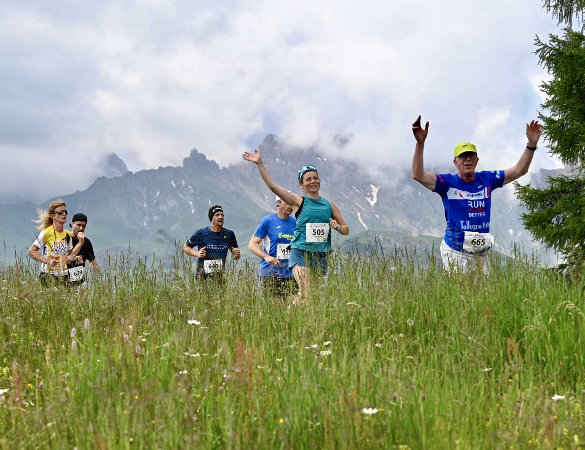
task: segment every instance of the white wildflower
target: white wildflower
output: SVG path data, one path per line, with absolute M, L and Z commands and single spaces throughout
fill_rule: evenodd
M 200 322 L 194 319 L 190 320 L 189 320 L 186 322 L 190 325 L 200 325 Z
M 324 344 L 323 342 L 323 346 L 328 346 L 332 344 L 332 341 L 326 341 Z
M 556 402 L 557 401 L 565 400 L 565 396 L 556 394 L 551 397 L 551 400 Z
M 375 408 L 363 408 L 362 411 L 362 413 L 367 415 L 371 415 L 375 414 L 379 412 L 379 409 Z
M 484 368 L 483 367 L 482 372 L 488 372 L 492 370 L 492 368 L 490 367 L 486 367 L 488 368 Z
M 320 352 L 320 355 L 323 356 L 328 356 L 332 353 L 331 352 L 330 350 L 324 350 Z

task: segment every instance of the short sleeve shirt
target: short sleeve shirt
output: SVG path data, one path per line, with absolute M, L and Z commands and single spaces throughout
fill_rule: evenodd
M 503 186 L 505 175 L 505 170 L 476 172 L 473 182 L 464 182 L 458 175 L 448 174 L 436 174 L 437 178 L 435 190 L 441 197 L 445 212 L 445 217 L 447 222 L 444 240 L 449 247 L 458 251 L 462 251 L 465 231 L 488 233 L 490 229 L 491 195 L 492 191 Z
M 54 275 L 61 276 L 67 274 L 67 263 L 66 259 L 67 255 L 72 249 L 72 236 L 70 231 L 64 230 L 61 232 L 56 232 L 52 225 L 47 228 L 42 230 L 33 244 L 40 249 L 40 255 L 53 259 L 57 258 L 57 264 L 47 268 L 47 264 L 42 264 L 41 269 L 42 274 L 48 272 Z
M 186 245 L 192 248 L 199 250 L 204 247 L 206 248 L 206 258 L 198 258 L 197 265 L 197 274 L 200 275 L 204 273 L 204 260 L 208 260 L 221 259 L 225 265 L 225 262 L 229 248 L 238 248 L 237 240 L 233 231 L 223 227 L 220 232 L 213 232 L 209 226 L 198 230 L 187 240 Z
M 81 256 L 83 259 L 83 263 L 78 263 L 74 261 L 73 263 L 69 264 L 69 267 L 84 266 L 86 261 L 93 261 L 95 258 L 94 250 L 91 241 L 86 237 L 82 246 L 77 256 Z M 74 247 L 78 244 L 79 240 L 73 237 L 72 245 Z
M 296 221 L 291 215 L 286 220 L 279 217 L 275 213 L 263 218 L 259 223 L 254 235 L 262 239 L 265 251 L 271 256 L 276 257 L 283 254 L 277 250 L 285 246 L 290 246 L 290 243 L 294 236 Z M 262 260 L 260 267 L 260 276 L 271 276 L 279 278 L 289 278 L 293 276 L 292 272 L 288 267 L 288 258 L 284 259 L 278 258 L 283 263 L 283 267 L 279 267 L 273 266 Z

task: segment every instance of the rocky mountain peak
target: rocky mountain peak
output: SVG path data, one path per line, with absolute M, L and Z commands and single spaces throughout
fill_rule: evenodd
M 207 158 L 204 154 L 200 153 L 195 147 L 190 153 L 189 156 L 183 159 L 183 167 L 187 169 L 192 168 L 199 168 L 197 169 L 205 168 L 210 169 L 219 170 L 219 165 L 215 161 L 209 160 Z

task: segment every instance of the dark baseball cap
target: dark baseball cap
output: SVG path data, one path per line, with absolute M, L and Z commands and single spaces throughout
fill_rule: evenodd
M 87 217 L 85 214 L 81 213 L 77 213 L 72 217 L 71 222 L 81 221 L 87 223 Z

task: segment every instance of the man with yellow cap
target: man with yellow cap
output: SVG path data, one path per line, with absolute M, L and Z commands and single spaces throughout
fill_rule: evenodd
M 490 229 L 491 194 L 493 190 L 513 181 L 527 173 L 535 152 L 542 131 L 539 123 L 535 119 L 526 125 L 527 145 L 516 165 L 506 170 L 492 171 L 475 171 L 478 163 L 477 149 L 474 144 L 467 142 L 458 144 L 455 148 L 453 162 L 457 169 L 458 174 L 436 174 L 424 171 L 424 146 L 429 128 L 429 121 L 423 129 L 420 115 L 413 124 L 412 129 L 416 142 L 412 165 L 413 178 L 427 188 L 439 194 L 442 198 L 447 225 L 444 238 L 440 247 L 443 266 L 447 271 L 465 271 L 479 267 L 486 273 L 485 252 L 490 249 L 494 242 Z

